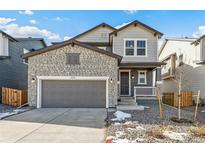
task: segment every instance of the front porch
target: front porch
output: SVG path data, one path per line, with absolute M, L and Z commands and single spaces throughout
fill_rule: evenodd
M 121 63 L 120 66 L 119 70 L 118 87 L 118 105 L 129 105 L 127 104 L 133 105 L 137 105 L 136 102 L 138 100 L 156 100 L 156 90 L 157 82 L 161 80 L 160 66 L 163 64 L 158 62 L 154 63 L 149 62 L 142 64 L 137 63 L 133 63 L 128 65 L 128 63 Z

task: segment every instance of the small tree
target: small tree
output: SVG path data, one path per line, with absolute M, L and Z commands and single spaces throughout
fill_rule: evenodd
M 175 70 L 175 74 L 173 79 L 177 85 L 178 91 L 178 120 L 182 119 L 181 118 L 181 100 L 182 90 L 186 88 L 192 83 L 192 80 L 190 78 L 190 74 L 188 74 L 188 69 L 190 69 L 187 65 L 183 63 L 183 55 L 181 54 L 178 59 L 178 61 L 177 66 Z

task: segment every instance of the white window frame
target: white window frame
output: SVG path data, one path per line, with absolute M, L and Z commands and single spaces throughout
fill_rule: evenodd
M 147 39 L 143 38 L 136 38 L 138 39 L 131 38 L 127 38 L 125 39 L 124 40 L 124 57 L 147 57 Z M 134 55 L 126 55 L 126 41 L 134 41 Z M 145 41 L 145 55 L 137 55 L 137 49 L 138 49 L 137 45 L 137 41 Z
M 134 39 L 125 39 L 124 42 L 124 56 L 131 57 L 135 56 L 136 55 L 135 50 L 136 50 L 135 47 L 136 49 L 136 44 Z M 134 41 L 134 45 L 133 50 L 134 48 L 134 54 L 132 55 L 126 55 L 126 41 Z
M 138 71 L 138 84 L 141 85 L 146 85 L 147 83 L 147 71 L 145 70 L 142 70 Z M 145 75 L 145 82 L 143 83 L 140 82 L 140 73 L 144 73 Z

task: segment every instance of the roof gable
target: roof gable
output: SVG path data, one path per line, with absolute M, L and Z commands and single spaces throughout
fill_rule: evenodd
M 38 41 L 42 43 L 44 47 L 47 47 L 47 45 L 44 39 L 45 38 L 35 38 L 29 37 L 27 38 L 15 38 L 16 40 L 20 42 L 33 41 Z
M 112 30 L 113 31 L 117 30 L 113 27 L 105 23 L 102 23 L 98 25 L 80 34 L 72 38 L 72 39 L 76 39 L 75 40 L 80 38 L 80 37 L 85 35 L 101 27 L 106 27 Z
M 17 40 L 8 34 L 1 30 L 0 29 L 0 33 L 5 36 L 8 37 L 11 41 L 18 42 Z
M 205 38 L 205 35 L 202 35 L 201 37 L 191 43 L 192 44 L 198 45 L 201 40 Z
M 109 34 L 111 35 L 115 35 L 113 34 L 117 35 L 118 32 L 123 30 L 133 25 L 136 27 L 139 25 L 149 31 L 153 32 L 155 36 L 156 35 L 159 35 L 160 37 L 164 34 L 158 31 L 143 23 L 138 21 L 139 20 L 136 20 L 132 22 L 116 30 Z
M 26 59 L 33 56 L 47 52 L 63 47 L 67 45 L 73 45 L 71 46 L 77 45 L 82 47 L 85 48 L 92 50 L 96 52 L 110 56 L 119 60 L 117 61 L 120 62 L 122 58 L 122 57 L 118 55 L 99 48 L 88 45 L 75 40 L 70 40 L 68 41 L 64 41 L 64 42 L 49 46 L 45 48 L 41 49 L 31 52 L 27 53 L 22 55 L 22 58 Z
M 168 41 L 172 41 L 183 42 L 192 42 L 192 43 L 189 44 L 192 45 L 193 43 L 193 39 L 194 40 L 196 39 L 193 38 L 166 38 L 163 42 L 159 50 L 158 58 L 160 56 Z

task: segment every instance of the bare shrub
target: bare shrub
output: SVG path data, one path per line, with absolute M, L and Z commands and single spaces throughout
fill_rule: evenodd
M 203 126 L 191 127 L 191 131 L 194 136 L 198 137 L 205 138 L 205 125 Z
M 161 131 L 155 130 L 150 131 L 146 132 L 147 135 L 151 137 L 153 137 L 159 139 L 165 139 L 166 138 Z

